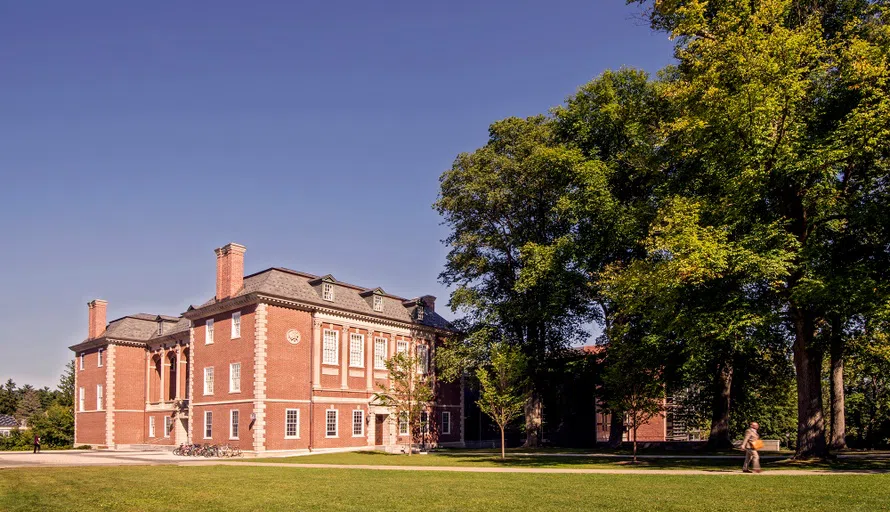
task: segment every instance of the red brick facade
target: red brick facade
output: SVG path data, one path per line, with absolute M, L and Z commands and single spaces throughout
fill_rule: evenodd
M 430 356 L 449 331 L 445 322 L 434 313 L 434 297 L 407 300 L 386 294 L 380 289 L 367 289 L 277 267 L 242 278 L 244 247 L 232 244 L 217 250 L 217 295 L 205 304 L 191 308 L 179 318 L 138 314 L 105 323 L 105 301 L 94 301 L 90 307 L 90 338 L 74 347 L 77 372 L 76 387 L 85 389 L 85 408 L 76 410 L 75 443 L 105 446 L 140 445 L 173 445 L 183 443 L 226 443 L 254 453 L 300 450 L 349 449 L 399 445 L 406 442 L 389 410 L 371 403 L 376 390 L 389 385 L 387 370 L 378 366 L 382 357 L 391 357 L 402 345 L 412 352 L 425 345 Z M 430 423 L 425 441 L 440 444 L 463 444 L 461 385 L 435 383 L 436 398 L 429 410 Z M 108 407 L 95 412 L 97 387 L 105 386 Z M 99 368 L 97 351 L 113 352 L 113 359 Z M 84 359 L 84 369 L 79 371 L 81 355 Z

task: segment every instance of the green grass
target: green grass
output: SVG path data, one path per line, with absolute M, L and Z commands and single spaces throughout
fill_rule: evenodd
M 603 475 L 486 473 L 460 473 L 319 469 L 241 466 L 144 466 L 104 468 L 41 468 L 0 470 L 0 510 L 13 512 L 38 510 L 71 511 L 117 510 L 126 511 L 161 510 L 183 511 L 206 510 L 462 510 L 701 510 L 746 511 L 757 510 L 834 511 L 842 508 L 844 512 L 886 510 L 890 499 L 890 475 L 761 476 Z
M 559 456 L 543 454 L 533 455 L 508 454 L 506 460 L 501 460 L 499 453 L 476 451 L 453 451 L 449 450 L 425 455 L 402 455 L 379 452 L 348 452 L 280 458 L 242 459 L 249 462 L 272 462 L 320 464 L 411 466 L 505 467 L 619 469 L 696 469 L 720 472 L 741 470 L 742 459 L 698 459 L 694 458 L 642 459 L 635 465 L 628 459 L 591 456 Z M 831 470 L 859 470 L 890 471 L 890 458 L 853 459 L 813 462 L 795 462 L 785 457 L 780 460 L 762 460 L 764 470 L 775 469 Z

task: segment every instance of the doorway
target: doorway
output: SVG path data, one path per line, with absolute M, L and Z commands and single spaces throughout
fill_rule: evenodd
M 384 431 L 387 415 L 375 414 L 375 445 L 380 446 L 384 445 Z

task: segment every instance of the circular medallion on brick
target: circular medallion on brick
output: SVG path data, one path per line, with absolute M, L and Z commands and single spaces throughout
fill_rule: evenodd
M 301 339 L 301 335 L 299 331 L 295 329 L 291 329 L 287 331 L 286 336 L 287 341 L 292 344 L 298 344 Z

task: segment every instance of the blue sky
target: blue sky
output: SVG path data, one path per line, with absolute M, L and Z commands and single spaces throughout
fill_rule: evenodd
M 0 379 L 55 387 L 72 345 L 86 337 L 87 301 L 98 297 L 109 301 L 109 320 L 134 312 L 176 314 L 214 294 L 215 248 L 232 240 L 247 245 L 246 272 L 282 265 L 408 296 L 435 294 L 443 311 L 449 292 L 436 281 L 447 249 L 439 242 L 447 234 L 431 205 L 437 196 L 438 178 L 458 154 L 485 144 L 488 124 L 503 117 L 542 114 L 605 69 L 632 66 L 653 72 L 671 62 L 672 44 L 638 19 L 639 8 L 617 0 L 527 2 L 412 2 L 160 1 L 149 2 L 33 0 L 0 5 L 0 250 Z

